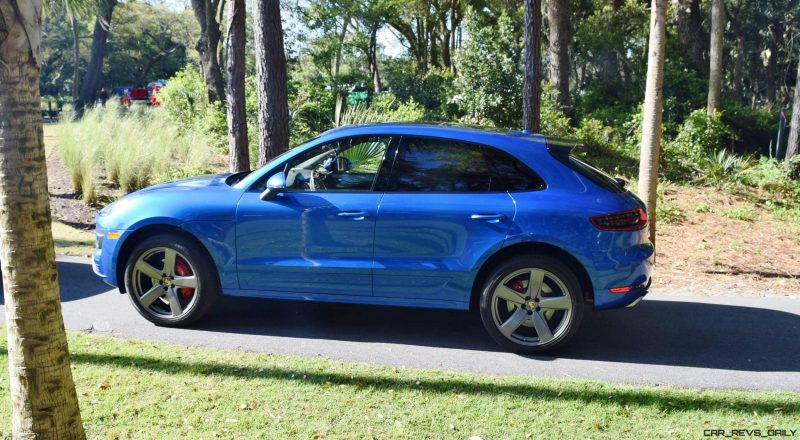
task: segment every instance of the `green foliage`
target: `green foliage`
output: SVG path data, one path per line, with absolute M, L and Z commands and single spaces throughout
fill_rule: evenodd
M 380 122 L 389 122 L 418 121 L 423 120 L 425 112 L 423 107 L 412 99 L 408 102 L 401 102 L 392 93 L 383 93 L 374 97 L 371 103 L 360 103 L 349 107 L 341 114 L 340 126 Z
M 452 100 L 455 76 L 449 72 L 437 69 L 432 69 L 421 75 L 415 72 L 412 61 L 404 58 L 395 58 L 386 60 L 383 74 L 384 86 L 390 88 L 397 98 L 403 101 L 413 100 L 423 106 L 425 110 L 425 119 L 432 120 L 451 120 L 456 119 L 462 115 L 457 105 Z
M 521 44 L 511 19 L 504 12 L 497 20 L 496 26 L 481 26 L 472 14 L 467 19 L 466 28 L 470 38 L 456 54 L 456 62 L 460 73 L 454 82 L 454 95 L 451 101 L 458 105 L 465 115 L 462 119 L 466 122 L 497 127 L 519 127 L 521 118 L 521 101 L 522 79 L 520 62 L 521 58 Z
M 778 113 L 761 108 L 754 108 L 729 103 L 724 107 L 721 117 L 722 122 L 729 127 L 735 135 L 731 143 L 735 151 L 746 153 L 756 153 L 762 155 L 769 156 L 769 148 L 773 146 L 778 128 Z
M 87 111 L 81 120 L 72 123 L 65 119 L 59 124 L 60 130 L 58 141 L 60 154 L 71 176 L 73 185 L 88 203 L 96 201 L 97 189 L 102 177 L 111 184 L 129 192 L 160 182 L 170 180 L 178 174 L 199 173 L 208 172 L 208 165 L 210 149 L 205 135 L 183 130 L 169 119 L 164 109 L 154 108 L 126 111 L 113 101 L 105 107 L 96 107 Z
M 170 78 L 166 86 L 159 90 L 157 96 L 159 101 L 166 112 L 179 126 L 186 127 L 192 126 L 196 117 L 208 104 L 204 81 L 200 72 L 194 65 L 189 64 Z
M 741 205 L 724 211 L 721 211 L 719 214 L 724 217 L 735 219 L 748 222 L 753 221 L 757 219 L 757 215 L 753 207 L 749 205 Z
M 721 113 L 715 112 L 709 116 L 705 109 L 699 109 L 692 112 L 684 122 L 674 139 L 667 143 L 667 152 L 680 159 L 687 159 L 696 162 L 702 161 L 708 154 L 723 148 L 735 136 L 730 128 L 722 122 Z
M 722 149 L 714 153 L 708 153 L 705 159 L 705 167 L 703 167 L 703 171 L 705 178 L 712 182 L 719 182 L 728 177 L 737 175 L 748 168 L 752 165 L 752 161 L 749 157 L 739 156 L 724 149 Z
M 169 79 L 168 84 L 158 92 L 158 98 L 162 107 L 167 114 L 177 125 L 182 132 L 195 132 L 205 135 L 206 141 L 215 151 L 227 154 L 227 128 L 226 111 L 222 103 L 209 103 L 207 97 L 204 81 L 198 69 L 192 65 L 187 65 L 173 77 Z

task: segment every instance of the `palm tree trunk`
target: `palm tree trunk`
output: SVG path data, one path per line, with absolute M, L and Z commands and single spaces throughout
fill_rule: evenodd
M 660 147 L 662 132 L 663 90 L 666 32 L 666 22 L 667 0 L 652 0 L 648 56 L 647 74 L 642 127 L 642 143 L 640 161 L 638 187 L 638 196 L 646 202 L 649 221 L 649 233 L 650 241 L 655 245 L 656 231 L 656 193 L 659 169 Z
M 707 101 L 707 111 L 709 115 L 716 111 L 720 110 L 723 46 L 723 35 L 725 23 L 725 17 L 723 0 L 712 0 L 712 13 L 710 53 L 709 74 L 709 85 Z
M 246 66 L 245 59 L 246 21 L 245 0 L 232 0 L 229 12 L 227 36 L 227 117 L 230 171 L 234 172 L 250 170 L 245 101 L 245 70 Z
M 4 67 L 0 72 L 0 260 L 2 267 L 8 341 L 9 374 L 11 395 L 12 432 L 13 438 L 85 438 L 74 384 L 71 373 L 67 343 L 61 312 L 50 217 L 39 95 L 39 44 L 41 37 L 41 0 L 0 0 L 0 65 Z
M 288 149 L 289 141 L 288 126 L 289 118 L 286 62 L 281 20 L 279 0 L 255 0 L 253 13 L 254 43 L 256 63 L 256 89 L 259 131 L 259 148 L 258 167 L 263 166 L 277 155 Z
M 540 0 L 525 0 L 524 5 L 525 26 L 524 30 L 525 58 L 524 62 L 525 66 L 523 90 L 523 129 L 532 133 L 539 132 L 540 128 L 541 75 L 541 58 L 540 45 L 542 17 Z

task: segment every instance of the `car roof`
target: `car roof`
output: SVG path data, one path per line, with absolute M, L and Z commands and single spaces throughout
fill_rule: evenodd
M 439 123 L 387 122 L 356 125 L 350 125 L 329 130 L 320 136 L 327 138 L 334 138 L 344 136 L 369 135 L 373 134 L 410 135 L 448 138 L 482 143 L 495 144 L 499 141 L 507 142 L 511 139 L 526 141 L 532 141 L 543 144 L 545 140 L 543 135 L 516 131 L 506 131 L 475 126 L 462 125 L 449 123 Z

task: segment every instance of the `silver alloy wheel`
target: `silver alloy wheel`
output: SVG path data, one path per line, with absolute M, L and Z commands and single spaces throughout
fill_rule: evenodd
M 551 272 L 537 268 L 526 268 L 515 271 L 504 277 L 494 290 L 491 301 L 491 309 L 493 321 L 500 333 L 515 343 L 527 346 L 537 346 L 546 344 L 566 333 L 573 318 L 573 307 L 571 293 L 563 281 Z
M 156 247 L 143 252 L 134 265 L 132 272 L 132 293 L 144 310 L 156 316 L 175 319 L 190 313 L 197 302 L 200 287 L 197 274 L 189 259 L 174 249 L 167 247 Z

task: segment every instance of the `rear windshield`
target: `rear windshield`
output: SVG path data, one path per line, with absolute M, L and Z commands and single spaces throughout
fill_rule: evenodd
M 614 178 L 597 168 L 587 163 L 573 154 L 570 154 L 569 159 L 569 164 L 571 168 L 602 188 L 612 192 L 621 193 L 625 191 L 624 187 L 617 182 Z

